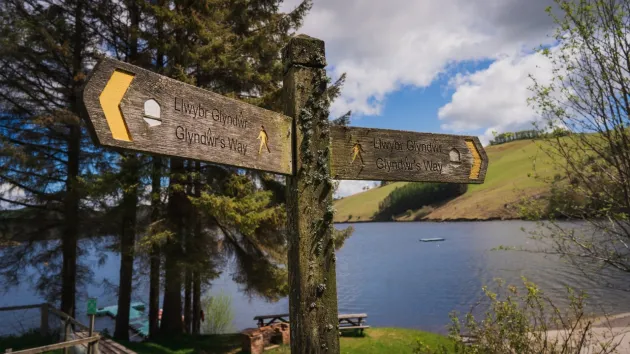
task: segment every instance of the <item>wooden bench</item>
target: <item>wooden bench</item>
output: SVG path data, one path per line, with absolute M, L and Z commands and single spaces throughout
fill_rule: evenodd
M 367 318 L 367 314 L 363 313 L 359 314 L 342 314 L 338 315 L 338 321 L 340 331 L 349 330 L 359 330 L 361 334 L 363 334 L 363 330 L 371 327 L 365 324 L 365 319 Z M 275 323 L 289 323 L 289 314 L 276 314 L 272 315 L 255 316 L 254 319 L 257 323 L 259 328 L 262 327 L 268 326 Z

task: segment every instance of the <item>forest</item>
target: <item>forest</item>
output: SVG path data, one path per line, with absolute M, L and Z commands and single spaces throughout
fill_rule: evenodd
M 379 203 L 379 208 L 374 217 L 374 221 L 391 221 L 395 217 L 408 211 L 420 209 L 425 206 L 439 204 L 455 198 L 467 192 L 468 184 L 427 183 L 421 182 L 413 182 L 404 185 L 393 190 L 384 200 Z

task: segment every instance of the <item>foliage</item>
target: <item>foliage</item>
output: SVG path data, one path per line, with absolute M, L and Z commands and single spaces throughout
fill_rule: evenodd
M 540 178 L 551 187 L 550 210 L 551 222 L 545 224 L 546 230 L 536 232 L 535 237 L 549 241 L 552 249 L 546 252 L 558 254 L 570 260 L 579 270 L 599 281 L 603 279 L 600 275 L 611 272 L 630 273 L 630 260 L 627 256 L 630 231 L 630 107 L 628 100 L 630 89 L 630 78 L 627 74 L 630 61 L 630 44 L 627 40 L 630 30 L 630 3 L 626 1 L 600 0 L 592 1 L 555 0 L 559 13 L 548 10 L 558 26 L 554 38 L 558 42 L 554 48 L 542 47 L 539 52 L 552 63 L 554 78 L 547 84 L 534 78 L 531 89 L 534 95 L 530 102 L 542 118 L 538 128 L 542 131 L 568 129 L 574 133 L 561 137 L 549 133 L 543 141 L 542 149 L 559 171 L 557 175 Z M 576 232 L 554 221 L 559 217 L 586 221 L 588 232 Z M 540 203 L 531 203 L 534 208 L 540 207 Z M 538 211 L 529 211 L 535 215 Z
M 525 130 L 523 131 L 498 133 L 494 131 L 493 132 L 494 139 L 489 141 L 490 145 L 496 145 L 505 143 L 517 140 L 532 139 L 538 138 L 540 136 L 540 132 L 537 130 Z
M 467 184 L 461 184 L 429 183 L 416 182 L 405 185 L 392 191 L 379 205 L 379 210 L 373 220 L 390 220 L 395 216 L 403 213 L 409 210 L 419 209 L 425 206 L 446 201 L 461 195 L 467 191 Z
M 457 342 L 454 348 L 441 348 L 436 350 L 429 347 L 420 339 L 416 345 L 414 354 L 460 353 L 473 354 L 481 353 L 488 354 L 503 354 L 507 353 L 532 354 L 580 353 L 590 347 L 594 334 L 592 325 L 594 321 L 587 318 L 584 310 L 586 294 L 577 292 L 567 287 L 568 305 L 565 311 L 560 309 L 534 284 L 522 277 L 523 287 L 520 289 L 513 285 L 506 286 L 502 280 L 497 280 L 497 291 L 493 292 L 484 285 L 485 303 L 487 309 L 482 319 L 478 320 L 473 315 L 473 311 L 466 314 L 465 318 L 460 319 L 455 312 L 451 313 L 450 338 Z M 594 348 L 593 353 L 614 353 L 615 346 L 612 339 L 595 338 L 600 341 Z M 469 338 L 476 338 L 469 346 L 465 344 L 462 332 Z M 559 330 L 563 335 L 554 334 L 553 330 Z
M 222 292 L 218 294 L 206 297 L 202 299 L 202 307 L 204 310 L 205 316 L 205 320 L 202 324 L 202 334 L 225 334 L 234 331 L 232 323 L 234 316 L 231 304 L 231 297 Z
M 284 231 L 286 220 L 284 204 L 277 203 L 272 191 L 262 190 L 247 176 L 227 173 L 222 175 L 217 171 L 209 171 L 204 180 L 208 182 L 200 186 L 201 192 L 199 196 L 190 197 L 193 206 L 199 211 L 200 215 L 212 229 L 221 244 L 221 248 L 215 250 L 229 257 L 235 256 L 237 269 L 233 279 L 244 286 L 245 293 L 251 295 L 256 294 L 275 301 L 286 294 L 287 288 L 286 268 L 282 267 L 286 260 L 286 235 Z M 207 258 L 207 253 L 200 253 L 196 258 L 202 261 Z

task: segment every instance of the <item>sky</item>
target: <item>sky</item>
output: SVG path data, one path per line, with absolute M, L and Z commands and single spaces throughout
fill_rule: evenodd
M 478 136 L 484 145 L 490 140 L 493 131 L 502 132 L 530 129 L 537 115 L 526 102 L 531 93 L 528 89 L 532 84 L 531 74 L 543 83 L 551 79 L 550 63 L 534 50 L 541 45 L 551 46 L 554 22 L 544 9 L 554 4 L 551 0 L 314 0 L 313 7 L 299 32 L 326 41 L 327 73 L 334 79 L 346 72 L 347 78 L 340 97 L 332 104 L 331 113 L 336 117 L 352 109 L 351 125 L 355 126 Z M 345 196 L 360 192 L 365 185 L 374 185 L 373 181 L 342 181 L 335 196 Z M 301 0 L 287 0 L 283 5 L 284 12 L 294 8 Z

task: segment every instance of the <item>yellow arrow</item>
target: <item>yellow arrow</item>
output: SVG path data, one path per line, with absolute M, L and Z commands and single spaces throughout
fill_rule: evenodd
M 109 127 L 112 133 L 114 139 L 126 141 L 132 141 L 132 139 L 119 107 L 120 103 L 131 83 L 134 77 L 134 75 L 117 70 L 115 70 L 106 85 L 99 97 L 99 100 Z
M 469 177 L 471 179 L 478 179 L 481 169 L 481 157 L 477 149 L 477 148 L 472 140 L 465 140 L 466 144 L 473 156 L 473 162 L 471 170 Z

